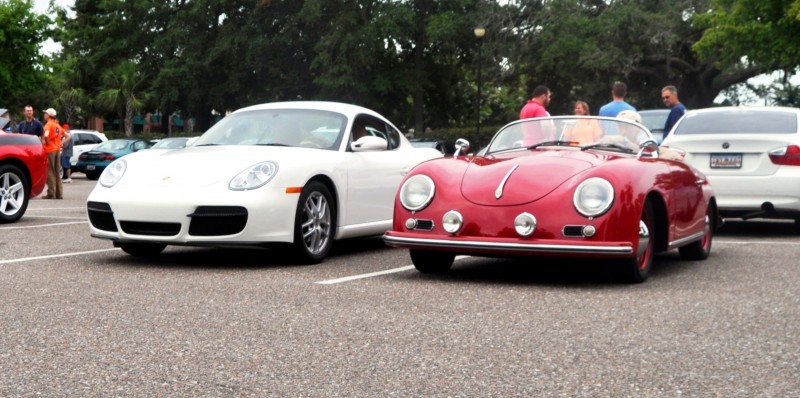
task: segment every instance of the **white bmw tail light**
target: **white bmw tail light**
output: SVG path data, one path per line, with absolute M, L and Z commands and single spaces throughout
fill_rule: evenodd
M 589 178 L 581 183 L 575 191 L 573 200 L 576 210 L 581 214 L 587 217 L 595 217 L 603 214 L 610 208 L 614 200 L 614 191 L 612 185 L 607 180 L 600 178 Z
M 123 159 L 119 159 L 105 168 L 100 177 L 98 182 L 103 186 L 108 188 L 112 187 L 118 183 L 124 175 L 127 168 L 127 162 Z
M 266 184 L 274 177 L 278 170 L 278 164 L 272 161 L 266 161 L 254 165 L 237 174 L 229 183 L 229 189 L 236 191 L 245 190 L 250 190 L 258 188 Z
M 778 148 L 771 150 L 768 152 L 770 160 L 775 164 L 779 165 L 800 166 L 800 146 L 795 145 L 791 145 L 786 147 Z
M 417 211 L 422 209 L 428 205 L 434 196 L 435 192 L 435 186 L 433 180 L 427 176 L 419 174 L 411 177 L 403 184 L 400 190 L 399 198 L 403 207 L 410 211 Z

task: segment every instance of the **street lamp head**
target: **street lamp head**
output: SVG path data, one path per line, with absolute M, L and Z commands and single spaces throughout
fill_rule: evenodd
M 484 26 L 483 25 L 479 25 L 475 27 L 473 31 L 475 36 L 477 39 L 481 39 L 485 36 L 486 30 Z

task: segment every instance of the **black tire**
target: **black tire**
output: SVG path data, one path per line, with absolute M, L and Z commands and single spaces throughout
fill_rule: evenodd
M 636 255 L 623 261 L 624 276 L 627 282 L 632 283 L 639 283 L 643 282 L 648 278 L 651 268 L 654 255 L 655 243 L 655 239 L 654 235 L 655 229 L 655 219 L 652 204 L 648 201 L 646 201 L 640 217 L 640 232 L 639 245 L 635 247 Z
M 138 257 L 150 257 L 155 256 L 161 253 L 167 246 L 163 244 L 143 243 L 121 243 L 116 245 L 121 248 L 124 252 L 130 255 Z
M 711 251 L 714 230 L 715 230 L 716 211 L 713 205 L 709 205 L 706 216 L 705 225 L 705 235 L 703 239 L 691 243 L 685 246 L 679 248 L 680 257 L 684 260 L 689 260 L 694 261 L 707 259 Z
M 96 171 L 87 171 L 85 174 L 88 180 L 98 180 L 101 173 Z
M 0 167 L 0 223 L 10 223 L 18 221 L 25 214 L 29 201 L 30 185 L 24 173 L 17 167 L 13 165 L 4 165 Z
M 300 262 L 306 264 L 316 264 L 322 262 L 331 249 L 335 232 L 336 209 L 330 192 L 324 184 L 315 181 L 307 184 L 300 196 L 296 211 L 295 219 L 293 248 Z
M 439 274 L 447 272 L 451 267 L 455 258 L 455 254 L 450 252 L 430 251 L 410 249 L 410 254 L 412 262 L 417 270 L 423 273 L 430 274 Z

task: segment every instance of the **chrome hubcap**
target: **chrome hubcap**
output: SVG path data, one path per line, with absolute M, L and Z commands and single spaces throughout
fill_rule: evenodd
M 24 198 L 23 183 L 15 174 L 7 173 L 0 176 L 0 213 L 9 216 L 16 214 L 20 209 L 23 203 Z
M 302 233 L 305 246 L 311 253 L 316 254 L 322 251 L 330 238 L 331 221 L 330 210 L 327 201 L 323 195 L 318 192 L 313 192 L 306 200 L 303 211 L 302 224 Z

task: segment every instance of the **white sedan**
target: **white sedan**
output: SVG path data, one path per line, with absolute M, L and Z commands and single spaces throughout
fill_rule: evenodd
M 156 255 L 168 245 L 227 247 L 292 247 L 301 263 L 321 262 L 331 249 L 333 240 L 382 234 L 391 228 L 394 196 L 403 177 L 417 164 L 443 155 L 434 149 L 414 148 L 392 123 L 373 111 L 353 105 L 328 102 L 287 102 L 257 105 L 238 110 L 222 119 L 188 147 L 172 151 L 141 151 L 116 160 L 104 170 L 87 203 L 91 235 L 97 238 L 108 239 L 129 254 L 141 256 Z
M 84 152 L 92 150 L 93 148 L 102 143 L 108 141 L 108 139 L 106 135 L 97 131 L 91 130 L 85 130 L 73 129 L 69 131 L 73 141 L 73 154 L 70 159 L 70 162 L 73 167 L 77 164 L 79 156 Z
M 663 144 L 684 153 L 686 161 L 705 174 L 713 186 L 717 197 L 719 213 L 724 217 L 748 219 L 757 218 L 793 219 L 800 230 L 800 109 L 785 107 L 720 107 L 688 111 L 674 127 Z

